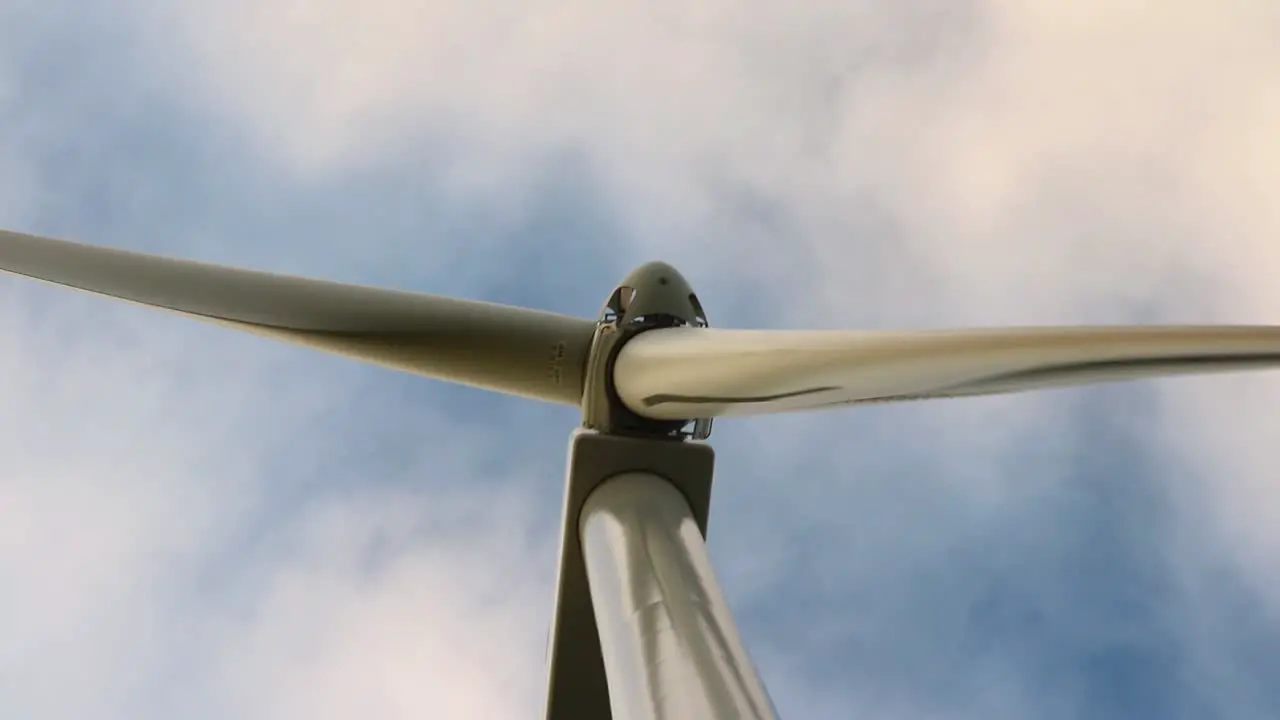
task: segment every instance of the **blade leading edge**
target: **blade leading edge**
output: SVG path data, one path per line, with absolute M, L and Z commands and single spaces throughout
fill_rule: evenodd
M 645 417 L 666 420 L 775 413 L 851 404 L 993 394 L 1172 375 L 1280 368 L 1280 326 L 1101 326 L 976 329 L 903 332 L 825 331 L 757 331 L 675 328 L 646 331 L 624 345 L 614 366 L 614 382 L 620 398 L 633 411 Z
M 0 270 L 180 313 L 246 331 L 425 376 L 536 399 L 577 406 L 581 400 L 584 369 L 594 330 L 593 321 L 518 307 L 273 274 L 105 248 L 0 230 Z

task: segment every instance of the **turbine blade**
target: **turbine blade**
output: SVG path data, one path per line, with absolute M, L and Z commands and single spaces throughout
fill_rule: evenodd
M 623 346 L 616 360 L 613 379 L 620 398 L 633 411 L 645 417 L 665 420 L 773 413 L 851 404 L 991 394 L 1182 374 L 1280 368 L 1280 326 L 1105 326 L 980 329 L 902 332 L 818 331 L 745 331 L 673 327 L 643 332 Z
M 511 306 L 308 279 L 135 253 L 0 230 L 0 270 L 180 313 L 258 334 L 417 374 L 516 395 L 572 405 L 580 404 L 585 362 L 595 329 L 593 321 Z

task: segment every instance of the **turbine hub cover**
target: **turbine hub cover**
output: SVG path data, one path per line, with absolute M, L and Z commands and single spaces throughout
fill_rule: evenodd
M 628 409 L 618 397 L 613 384 L 613 361 L 625 343 L 644 331 L 672 327 L 708 327 L 708 321 L 700 303 L 690 284 L 679 271 L 667 263 L 654 261 L 644 264 L 627 275 L 612 292 L 601 311 L 587 364 L 583 397 L 583 426 L 603 433 L 679 439 L 691 436 L 702 440 L 710 434 L 710 420 L 697 420 L 692 431 L 685 429 L 691 420 L 661 421 L 640 417 Z

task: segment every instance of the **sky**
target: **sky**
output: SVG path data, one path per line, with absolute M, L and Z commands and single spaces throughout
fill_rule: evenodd
M 523 305 L 593 317 L 617 280 L 638 263 L 662 258 L 683 270 L 716 327 L 900 328 L 1076 322 L 1280 322 L 1280 206 L 1271 199 L 1280 182 L 1280 6 L 1253 0 L 854 0 L 804 3 L 385 0 L 190 0 L 180 3 L 0 0 L 0 226 L 192 259 Z M 438 383 L 31 281 L 0 277 L 0 717 L 30 720 L 540 718 L 565 452 L 577 411 Z M 1273 441 L 1280 374 L 1258 373 L 720 421 L 709 549 L 743 636 L 783 718 L 1273 718 L 1280 714 L 1280 448 Z

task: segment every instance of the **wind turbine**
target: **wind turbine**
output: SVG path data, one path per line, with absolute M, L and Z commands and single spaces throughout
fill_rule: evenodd
M 582 424 L 571 436 L 563 511 L 557 593 L 548 651 L 547 720 L 607 719 L 772 718 L 777 714 L 741 642 L 704 548 L 714 456 L 706 442 L 714 417 L 795 411 L 879 402 L 980 395 L 1168 375 L 1280 367 L 1280 326 L 1126 326 L 1008 328 L 901 332 L 720 330 L 708 328 L 707 316 L 689 283 L 671 265 L 655 262 L 638 267 L 613 289 L 597 319 L 584 319 L 511 306 L 278 275 L 109 249 L 0 230 L 0 270 L 189 315 L 218 324 L 434 378 L 582 409 Z

